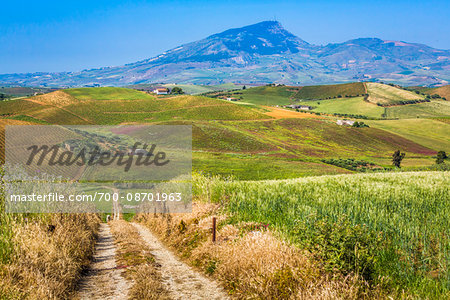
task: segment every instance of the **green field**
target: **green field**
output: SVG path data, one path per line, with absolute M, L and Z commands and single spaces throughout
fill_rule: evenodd
M 138 100 L 145 99 L 150 100 L 155 99 L 155 97 L 143 92 L 130 89 L 114 87 L 104 87 L 100 88 L 85 88 L 67 89 L 63 91 L 79 100 Z
M 403 101 L 419 100 L 424 100 L 425 97 L 417 94 L 413 92 L 388 85 L 379 83 L 365 83 L 367 87 L 367 92 L 369 95 L 368 100 L 373 103 L 377 104 L 388 105 L 394 105 L 399 104 Z
M 225 83 L 218 85 L 205 85 L 183 84 L 139 84 L 127 86 L 127 88 L 130 88 L 138 90 L 147 89 L 145 90 L 152 89 L 158 87 L 166 87 L 171 89 L 174 87 L 178 87 L 182 89 L 185 94 L 192 94 L 190 95 L 201 94 L 216 91 L 225 91 L 229 90 L 240 89 L 244 86 L 231 83 Z
M 184 95 L 180 96 L 158 97 L 134 90 L 122 88 L 91 88 L 69 89 L 29 99 L 12 100 L 0 103 L 0 114 L 4 120 L 17 120 L 43 124 L 97 124 L 104 125 L 145 123 L 162 124 L 189 124 L 193 126 L 193 148 L 197 153 L 194 162 L 195 169 L 225 176 L 232 175 L 238 178 L 247 179 L 291 178 L 306 175 L 336 174 L 349 171 L 325 164 L 321 160 L 325 158 L 351 158 L 375 162 L 379 161 L 388 166 L 392 154 L 397 148 L 407 153 L 407 159 L 415 157 L 417 161 L 404 162 L 409 167 L 426 166 L 419 160 L 431 158 L 437 150 L 448 150 L 448 124 L 435 120 L 401 120 L 365 121 L 372 128 L 353 128 L 336 125 L 334 118 L 313 119 L 314 115 L 298 113 L 301 118 L 289 119 L 275 119 L 265 114 L 271 108 L 258 105 L 264 102 L 289 103 L 295 93 L 300 91 L 298 87 L 278 86 L 264 86 L 235 91 L 245 99 L 237 103 L 208 97 Z M 447 114 L 447 102 L 440 100 L 424 103 L 384 108 L 368 102 L 361 97 L 353 97 L 311 101 L 307 102 L 316 112 L 361 115 L 378 119 L 385 110 L 397 117 L 435 116 Z M 340 91 L 350 88 L 356 90 L 359 85 L 338 85 Z M 330 90 L 327 85 L 321 93 Z
M 307 176 L 313 176 L 329 174 L 335 174 L 350 173 L 349 171 L 336 167 L 317 162 L 301 161 L 297 159 L 254 154 L 222 153 L 217 153 L 197 152 L 193 152 L 193 171 L 208 175 L 218 175 L 225 178 L 233 178 L 237 180 L 257 180 L 276 179 L 295 178 Z
M 277 181 L 228 181 L 212 180 L 210 184 L 195 187 L 197 193 L 211 196 L 205 200 L 224 204 L 232 222 L 261 222 L 280 232 L 284 237 L 301 247 L 313 252 L 320 259 L 325 268 L 333 272 L 341 272 L 345 275 L 356 272 L 371 284 L 375 285 L 379 284 L 396 298 L 402 295 L 402 289 L 406 289 L 406 294 L 421 298 L 445 299 L 450 295 L 449 278 L 450 256 L 450 200 L 449 195 L 450 177 L 448 172 L 419 172 L 417 173 L 399 173 L 327 176 Z
M 298 92 L 295 94 L 294 98 L 298 99 L 311 100 L 332 98 L 345 97 L 350 97 L 361 96 L 366 93 L 364 86 L 364 84 L 360 82 L 350 83 L 334 85 L 305 86 L 300 88 Z
M 450 116 L 450 101 L 440 100 L 435 99 L 428 102 L 396 106 L 389 107 L 386 109 L 388 118 L 404 118 L 402 119 L 423 117 L 427 118 L 429 117 Z
M 205 97 L 183 96 L 157 99 L 153 96 L 146 93 L 129 89 L 117 88 L 85 88 L 81 89 L 70 89 L 63 91 L 74 97 L 72 101 L 56 106 L 50 100 L 48 105 L 20 99 L 0 103 L 0 114 L 7 116 L 24 115 L 45 122 L 56 124 L 97 124 L 106 125 L 137 122 L 146 123 L 176 120 L 224 120 L 269 119 L 271 118 L 254 109 L 240 105 L 235 105 L 229 102 Z
M 271 121 L 237 122 L 226 122 L 229 126 L 247 134 L 250 134 L 275 146 L 283 153 L 294 155 L 300 158 L 350 157 L 366 157 L 375 156 L 380 157 L 385 156 L 390 156 L 392 151 L 396 149 L 400 149 L 414 155 L 433 155 L 434 151 L 394 134 L 392 134 L 376 128 L 355 128 L 335 125 L 334 121 L 311 119 L 282 119 Z
M 242 98 L 240 101 L 259 105 L 284 105 L 292 103 L 292 98 L 295 93 L 296 89 L 292 87 L 286 86 L 263 86 L 259 87 L 250 88 L 231 93 L 231 97 Z
M 355 97 L 351 98 L 344 98 L 325 100 L 319 100 L 316 102 L 308 102 L 308 104 L 314 107 L 314 112 L 318 112 L 330 114 L 336 113 L 339 114 L 345 114 L 362 115 L 373 118 L 381 118 L 384 112 L 384 108 L 378 106 L 372 103 L 369 103 L 363 100 L 363 97 Z
M 407 119 L 403 120 L 373 120 L 365 122 L 374 127 L 396 134 L 434 150 L 439 151 L 439 150 L 450 151 L 450 140 L 449 136 L 450 128 L 450 124 L 430 119 Z

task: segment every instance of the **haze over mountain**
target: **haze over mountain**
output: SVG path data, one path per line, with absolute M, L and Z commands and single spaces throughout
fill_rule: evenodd
M 132 84 L 164 82 L 207 84 L 215 84 L 229 82 L 249 84 L 278 83 L 302 85 L 321 84 L 363 80 L 380 80 L 409 85 L 438 85 L 447 84 L 450 79 L 450 51 L 435 49 L 422 44 L 383 40 L 376 38 L 361 38 L 323 46 L 310 44 L 284 29 L 280 23 L 275 21 L 266 21 L 252 25 L 228 30 L 208 37 L 204 39 L 177 47 L 152 58 L 122 66 L 87 70 L 77 72 L 10 74 L 0 75 L 0 85 L 53 86 L 79 86 L 96 84 L 120 86 Z

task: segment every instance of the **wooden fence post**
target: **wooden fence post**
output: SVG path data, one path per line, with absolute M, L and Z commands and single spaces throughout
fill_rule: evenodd
M 212 242 L 215 242 L 216 240 L 216 217 L 213 217 L 212 222 L 213 220 L 212 229 Z

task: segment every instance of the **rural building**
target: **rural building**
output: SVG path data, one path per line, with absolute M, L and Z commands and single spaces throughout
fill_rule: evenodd
M 313 107 L 302 105 L 287 105 L 284 107 L 289 108 L 295 109 L 306 110 L 311 110 L 312 108 Z
M 353 126 L 353 125 L 355 122 L 356 121 L 346 120 L 337 120 L 336 124 L 339 125 L 346 125 Z
M 227 97 L 226 100 L 231 101 L 237 101 L 238 99 L 231 97 Z
M 158 95 L 167 95 L 169 93 L 169 89 L 167 88 L 157 88 L 153 90 L 153 94 L 154 93 Z

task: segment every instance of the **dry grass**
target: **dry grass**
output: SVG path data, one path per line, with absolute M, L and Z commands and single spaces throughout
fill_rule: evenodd
M 42 105 L 48 105 L 60 107 L 66 106 L 72 104 L 79 102 L 76 98 L 62 91 L 57 91 L 42 95 L 41 95 L 29 98 L 28 100 Z
M 289 118 L 316 118 L 323 119 L 323 117 L 310 113 L 304 113 L 293 111 L 286 109 L 278 108 L 274 107 L 264 106 L 266 108 L 270 110 L 271 111 L 264 113 L 267 115 L 276 119 Z
M 133 283 L 129 291 L 129 299 L 169 299 L 168 292 L 164 287 L 158 265 L 155 261 L 151 253 L 149 248 L 140 236 L 136 228 L 124 220 L 110 222 L 111 228 L 117 247 L 117 265 L 126 267 L 126 271 L 122 274 Z
M 424 97 L 416 94 L 413 92 L 387 85 L 378 83 L 366 83 L 367 88 L 369 95 L 368 101 L 376 104 L 393 105 L 398 104 L 399 101 L 408 100 L 423 100 Z
M 71 215 L 56 214 L 48 216 L 34 217 L 28 220 L 19 216 L 12 223 L 15 251 L 10 263 L 6 265 L 0 265 L 0 299 L 67 299 L 75 290 L 77 281 L 79 280 L 82 269 L 88 265 L 90 257 L 93 253 L 96 233 L 100 220 L 98 216 L 93 214 Z M 55 226 L 53 230 L 49 225 Z
M 362 281 L 354 276 L 332 278 L 323 271 L 312 255 L 297 248 L 283 241 L 270 231 L 265 229 L 253 230 L 256 224 L 249 224 L 225 225 L 227 216 L 220 213 L 220 207 L 216 205 L 195 203 L 192 214 L 177 214 L 165 215 L 149 214 L 136 216 L 138 220 L 145 224 L 192 265 L 212 276 L 219 281 L 233 298 L 242 299 L 353 299 L 365 297 Z M 211 224 L 213 215 L 217 216 L 219 227 L 216 244 L 211 242 Z

